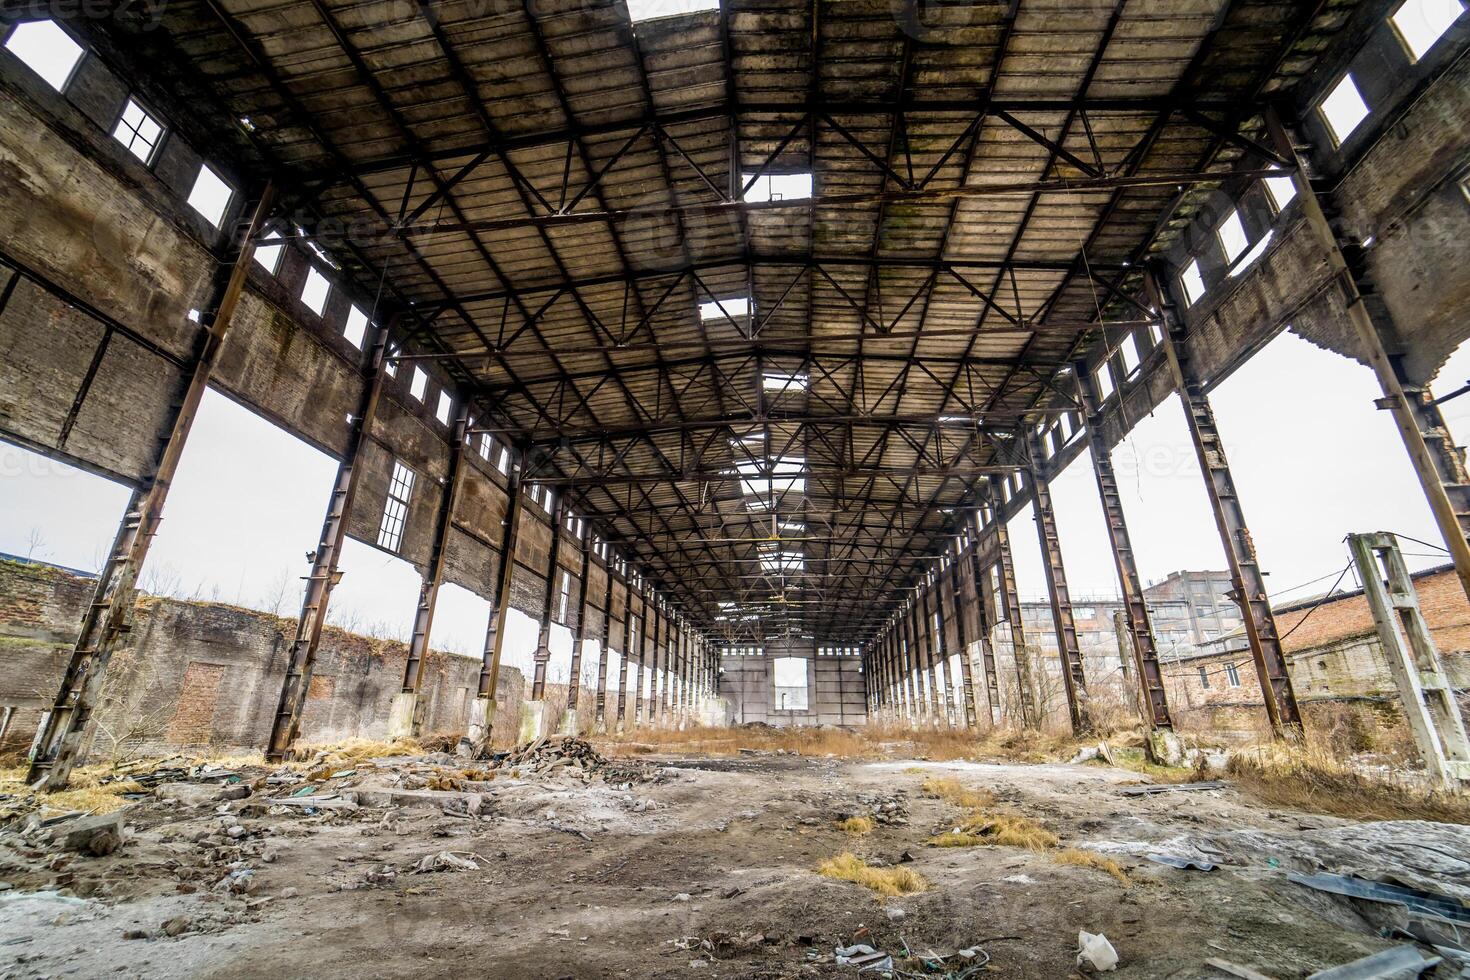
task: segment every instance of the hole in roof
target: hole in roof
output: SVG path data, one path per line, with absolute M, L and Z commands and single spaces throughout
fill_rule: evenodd
M 746 188 L 742 199 L 747 202 L 760 202 L 808 199 L 812 198 L 813 176 L 810 172 L 783 174 L 742 174 L 742 187 Z
M 1206 290 L 1197 260 L 1191 260 L 1180 274 L 1180 282 L 1189 305 L 1193 305 L 1205 295 Z
M 309 268 L 307 276 L 303 286 L 300 298 L 304 305 L 319 316 L 323 313 L 331 290 L 331 283 L 314 266 Z
M 809 384 L 809 377 L 806 373 L 790 372 L 768 371 L 763 374 L 762 386 L 765 391 L 778 393 L 792 391 L 803 391 L 807 389 Z
M 187 201 L 199 214 L 217 228 L 221 227 L 225 212 L 234 193 L 233 189 L 206 164 L 202 162 Z
M 725 319 L 737 319 L 748 316 L 750 309 L 750 302 L 748 297 L 740 296 L 725 298 L 704 302 L 699 305 L 699 312 L 702 321 Z
M 1351 73 L 1345 75 L 1321 102 L 1319 109 L 1336 144 L 1343 143 L 1371 112 L 1362 96 Z
M 1226 256 L 1227 263 L 1232 263 L 1249 248 L 1249 240 L 1238 212 L 1232 209 L 1218 227 L 1216 232 Z
M 693 13 L 720 9 L 719 0 L 627 0 L 630 19 L 635 23 Z
M 1419 61 L 1455 23 L 1465 11 L 1465 5 L 1459 0 L 1407 0 L 1390 16 L 1390 21 L 1414 62 Z
M 5 47 L 56 90 L 63 92 L 85 50 L 67 32 L 51 20 L 38 20 L 18 24 L 5 42 Z

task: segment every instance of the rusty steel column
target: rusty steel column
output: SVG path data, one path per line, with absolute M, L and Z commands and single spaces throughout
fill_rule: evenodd
M 928 716 L 928 693 L 926 688 L 921 652 L 918 648 L 918 638 L 913 617 L 916 599 L 911 595 L 909 605 L 901 612 L 904 629 L 914 697 L 913 705 L 914 711 L 913 721 L 920 721 Z
M 1017 588 L 1007 526 L 997 510 L 992 532 L 996 538 L 999 557 L 998 564 L 1004 610 L 1010 626 L 1014 658 L 1017 671 L 1020 710 L 1024 727 L 1039 729 L 1042 722 L 1035 700 L 1030 659 L 1026 644 L 1023 614 Z M 994 490 L 994 478 L 992 478 L 993 499 L 1000 499 Z
M 332 591 L 340 578 L 339 562 L 349 514 L 355 501 L 359 475 L 358 458 L 376 414 L 385 376 L 384 366 L 393 320 L 386 326 L 374 327 L 362 397 L 350 424 L 347 445 L 336 474 L 318 544 L 310 556 L 311 563 L 295 636 L 287 653 L 285 676 L 266 749 L 266 760 L 277 763 L 286 759 L 296 738 Z
M 983 534 L 977 513 L 975 521 L 975 535 L 970 547 L 971 565 L 971 577 L 976 611 L 978 639 L 980 644 L 982 668 L 985 676 L 989 714 L 992 727 L 1001 727 L 1003 716 L 999 685 L 998 670 L 992 642 L 992 623 L 987 606 L 988 590 L 981 592 L 988 578 L 980 558 L 980 542 Z
M 1161 315 L 1165 335 L 1164 346 L 1210 500 L 1215 521 L 1231 573 L 1236 602 L 1239 607 L 1261 687 L 1268 718 L 1276 737 L 1300 738 L 1302 731 L 1302 720 L 1264 580 L 1209 400 L 1194 370 L 1186 341 L 1186 326 L 1164 268 L 1156 261 L 1149 261 L 1144 277 L 1152 302 Z
M 950 563 L 950 582 L 953 616 L 956 629 L 961 677 L 962 709 L 966 728 L 977 727 L 978 717 L 964 610 L 962 600 L 962 550 L 957 550 Z
M 549 644 L 559 571 L 560 548 L 563 534 L 565 495 L 557 492 L 550 517 L 551 537 L 548 569 L 545 580 L 541 621 L 538 626 L 538 639 L 533 658 L 533 680 L 530 700 L 534 702 L 544 701 L 550 655 Z
M 580 676 L 585 638 L 585 627 L 588 610 L 588 581 L 591 568 L 591 531 L 584 522 L 583 527 L 580 570 L 578 590 L 576 623 L 573 629 L 571 665 L 568 686 L 567 710 L 574 713 L 577 709 L 580 690 Z M 576 734 L 575 730 L 567 734 Z
M 922 637 L 921 641 L 924 651 L 929 706 L 932 718 L 936 725 L 943 720 L 940 701 L 938 659 L 932 627 L 932 621 L 928 615 L 927 591 L 922 587 L 916 591 L 915 602 L 916 634 Z
M 655 596 L 652 613 L 653 623 L 651 656 L 649 678 L 649 691 L 647 720 L 653 722 L 661 717 L 660 704 L 660 675 L 662 627 L 662 613 L 658 597 Z
M 640 586 L 639 597 L 639 626 L 636 643 L 637 651 L 637 667 L 632 716 L 633 726 L 636 727 L 645 720 L 644 707 L 645 668 L 649 646 L 649 601 L 647 595 L 643 590 L 644 586 Z
M 1076 736 L 1091 731 L 1092 725 L 1088 710 L 1085 673 L 1055 521 L 1055 517 L 1040 439 L 1033 427 L 1028 434 L 1030 465 L 1029 474 L 1033 492 L 1033 507 L 1062 667 L 1062 673 L 1072 729 Z
M 941 718 L 947 726 L 953 727 L 953 718 L 951 712 L 953 696 L 953 687 L 949 664 L 948 647 L 944 631 L 941 574 L 936 574 L 928 592 L 932 594 L 934 608 L 931 614 L 926 599 L 925 610 L 926 628 L 930 635 L 930 641 L 938 667 L 938 675 L 943 685 Z
M 50 791 L 64 787 L 81 751 L 88 722 L 100 693 L 106 668 L 120 638 L 127 633 L 136 596 L 136 582 L 161 519 L 164 506 L 193 423 L 225 341 L 247 277 L 256 242 L 274 203 L 274 185 L 267 184 L 256 202 L 242 236 L 232 241 L 216 271 L 191 372 L 149 475 L 132 492 L 109 555 L 101 570 L 56 697 L 38 732 L 27 780 L 34 788 Z
M 593 727 L 605 726 L 606 720 L 606 686 L 610 653 L 614 575 L 613 563 L 609 552 L 603 564 L 606 575 L 606 585 L 603 610 L 603 619 L 598 663 Z
M 1152 627 L 1132 548 L 1110 455 L 1101 432 L 1101 417 L 1095 382 L 1085 361 L 1079 360 L 1073 365 L 1082 407 L 1082 417 L 1108 531 L 1142 689 L 1145 721 L 1152 730 L 1172 731 L 1173 727 Z
M 500 665 L 502 660 L 508 615 L 510 609 L 519 532 L 525 497 L 521 483 L 522 461 L 518 452 L 512 460 L 508 481 L 506 521 L 503 533 L 499 573 L 494 610 L 489 622 L 478 687 L 476 707 L 472 714 L 469 737 L 472 742 L 489 742 L 494 722 Z
M 630 670 L 631 656 L 630 643 L 634 634 L 632 609 L 633 601 L 632 579 L 626 570 L 623 576 L 625 596 L 623 624 L 623 632 L 621 673 L 615 722 L 620 727 L 626 723 L 628 700 L 628 677 Z
M 1367 363 L 1376 376 L 1383 394 L 1377 405 L 1390 411 L 1466 594 L 1470 598 L 1470 471 L 1429 388 L 1408 378 L 1403 365 L 1404 342 L 1395 321 L 1373 283 L 1362 244 L 1343 225 L 1331 191 L 1317 192 L 1305 175 L 1303 160 L 1275 112 L 1266 112 L 1267 125 L 1279 153 L 1297 164 L 1292 177 L 1307 225 L 1322 248 Z
M 402 687 L 394 702 L 389 721 L 389 738 L 407 735 L 416 737 L 420 734 L 422 715 L 417 696 L 422 684 L 439 590 L 442 583 L 444 559 L 455 506 L 458 501 L 469 418 L 467 400 L 461 399 L 461 406 L 454 425 L 448 466 L 436 521 L 429 559 L 424 571 L 409 644 Z

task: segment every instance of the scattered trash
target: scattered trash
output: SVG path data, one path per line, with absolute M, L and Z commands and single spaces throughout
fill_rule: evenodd
M 411 869 L 415 873 L 426 873 L 453 870 L 478 870 L 478 866 L 475 861 L 460 856 L 450 851 L 446 850 L 426 855 L 416 862 Z
M 877 950 L 873 947 L 865 944 L 858 944 L 850 946 L 835 948 L 836 965 L 855 967 L 861 972 L 867 970 L 882 972 L 892 972 L 894 968 L 891 955 Z
M 1152 784 L 1126 787 L 1120 790 L 1121 795 L 1133 797 L 1165 793 L 1216 790 L 1226 788 L 1230 785 L 1226 781 L 1215 780 L 1187 783 L 1161 784 Z
M 1171 855 L 1159 854 L 1148 854 L 1147 859 L 1154 862 L 1181 870 L 1197 870 L 1207 872 L 1212 871 L 1218 867 L 1215 863 L 1201 859 L 1183 858 Z
M 1451 897 L 1396 885 L 1338 874 L 1324 873 L 1308 875 L 1290 871 L 1287 878 L 1292 882 L 1320 891 L 1370 901 L 1404 906 L 1410 910 L 1470 926 L 1470 909 Z
M 1436 956 L 1425 959 L 1415 946 L 1405 944 L 1328 969 L 1311 974 L 1308 980 L 1409 980 L 1438 965 L 1442 959 Z
M 1076 962 L 1079 967 L 1087 966 L 1100 972 L 1108 972 L 1116 969 L 1119 959 L 1115 949 L 1103 934 L 1092 934 L 1085 931 L 1079 931 L 1078 941 L 1079 947 Z

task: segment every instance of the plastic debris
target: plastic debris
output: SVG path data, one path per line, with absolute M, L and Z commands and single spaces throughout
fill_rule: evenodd
M 1383 903 L 1401 905 L 1412 911 L 1445 919 L 1461 924 L 1470 925 L 1470 909 L 1453 898 L 1416 889 L 1338 874 L 1322 873 L 1308 875 L 1290 871 L 1287 878 L 1292 882 L 1323 892 Z
M 414 873 L 426 873 L 453 870 L 477 870 L 478 866 L 473 860 L 459 856 L 453 852 L 446 850 L 426 855 L 414 864 L 412 869 Z
M 857 944 L 845 947 L 836 947 L 834 951 L 837 965 L 855 967 L 860 971 L 873 970 L 883 972 L 892 972 L 893 962 L 891 955 L 881 952 L 866 944 Z
M 1157 854 L 1148 854 L 1147 859 L 1154 862 L 1181 870 L 1187 870 L 1192 869 L 1207 872 L 1211 871 L 1218 867 L 1215 863 L 1201 859 L 1183 858 L 1171 855 Z
M 1405 944 L 1335 967 L 1311 974 L 1308 980 L 1409 980 L 1438 965 L 1441 961 L 1441 957 L 1424 958 L 1414 946 Z
M 1092 934 L 1085 931 L 1079 931 L 1078 941 L 1079 947 L 1076 962 L 1079 967 L 1086 966 L 1100 972 L 1108 972 L 1116 969 L 1119 960 L 1116 950 L 1103 934 Z

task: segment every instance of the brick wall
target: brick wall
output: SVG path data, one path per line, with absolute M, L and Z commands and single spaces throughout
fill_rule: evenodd
M 127 645 L 113 657 L 94 735 L 93 756 L 108 753 L 116 742 L 136 752 L 187 748 L 226 752 L 256 751 L 265 743 L 282 684 L 287 652 L 296 621 L 238 607 L 144 596 L 139 603 Z M 41 713 L 53 699 L 94 582 L 51 567 L 0 561 L 0 706 L 17 708 L 7 729 L 0 737 L 0 750 L 10 753 L 27 749 Z M 401 682 L 406 656 L 405 644 L 368 638 L 328 626 L 324 631 L 302 722 L 301 740 L 311 742 L 386 735 L 389 705 Z M 426 705 L 425 732 L 463 731 L 478 682 L 480 659 L 431 652 L 422 693 Z M 499 679 L 500 733 L 512 734 L 524 683 L 519 671 L 503 666 Z

